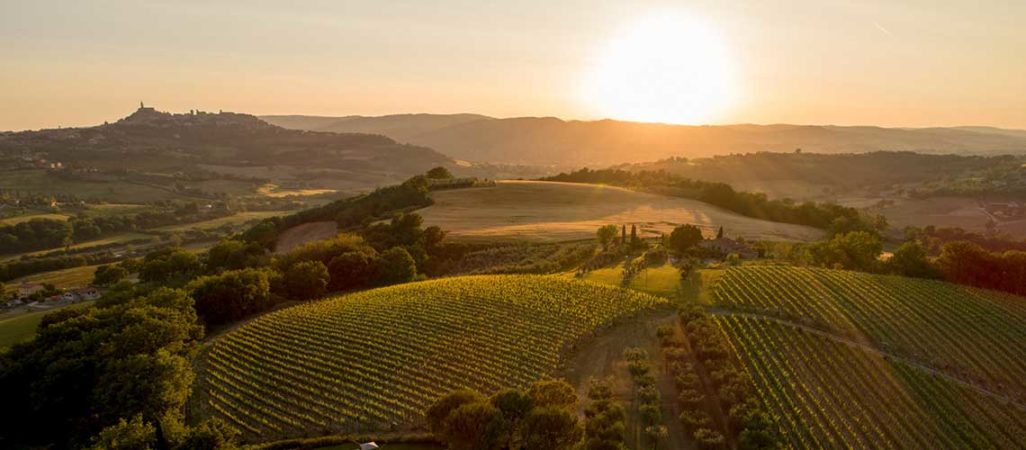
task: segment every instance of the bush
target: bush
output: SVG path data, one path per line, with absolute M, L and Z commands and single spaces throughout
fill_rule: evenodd
M 693 433 L 693 436 L 700 449 L 722 449 L 725 443 L 725 438 L 721 433 L 707 428 L 700 428 Z
M 412 281 L 417 274 L 416 264 L 414 260 L 407 250 L 401 247 L 394 247 L 382 253 L 377 271 L 378 277 L 377 281 L 379 285 L 388 285 L 402 283 Z
M 267 309 L 272 306 L 271 293 L 271 275 L 266 269 L 244 269 L 225 272 L 219 275 L 200 277 L 189 284 L 187 288 L 194 299 L 197 314 L 210 326 L 234 321 Z
M 99 286 L 110 286 L 122 280 L 128 276 L 128 271 L 119 265 L 100 265 L 95 271 L 93 280 L 93 284 Z
M 285 273 L 283 279 L 284 287 L 286 291 L 286 297 L 301 300 L 307 300 L 323 296 L 326 292 L 329 280 L 329 275 L 328 270 L 322 262 L 318 261 L 306 261 L 291 266 Z
M 332 291 L 357 289 L 369 286 L 375 280 L 377 267 L 380 263 L 377 259 L 377 254 L 353 251 L 340 254 L 332 259 L 327 266 L 330 280 L 328 286 Z

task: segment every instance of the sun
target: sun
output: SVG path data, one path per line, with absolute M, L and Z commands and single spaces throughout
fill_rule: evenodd
M 696 124 L 711 121 L 731 104 L 736 94 L 734 72 L 728 50 L 722 37 L 703 21 L 673 13 L 653 16 L 638 21 L 613 36 L 598 54 L 597 60 L 589 69 L 582 84 L 581 94 L 593 112 L 609 118 L 634 121 Z

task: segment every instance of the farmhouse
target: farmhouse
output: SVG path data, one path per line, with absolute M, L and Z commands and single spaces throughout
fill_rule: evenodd
M 728 255 L 732 253 L 738 254 L 741 258 L 748 259 L 753 259 L 759 256 L 757 251 L 746 244 L 729 238 L 721 237 L 716 239 L 706 240 L 699 243 L 699 247 L 709 250 L 715 251 L 724 255 Z
M 79 288 L 73 289 L 69 291 L 74 296 L 76 300 L 93 300 L 97 299 L 101 297 L 101 292 L 97 288 L 93 287 L 88 287 L 84 288 Z

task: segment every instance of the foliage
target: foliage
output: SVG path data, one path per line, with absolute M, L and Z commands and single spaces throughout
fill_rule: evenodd
M 177 282 L 183 282 L 201 271 L 202 265 L 197 255 L 180 248 L 170 248 L 149 253 L 145 256 L 139 274 L 140 280 L 165 285 L 173 284 Z
M 319 261 L 305 261 L 294 265 L 288 268 L 284 274 L 283 281 L 286 295 L 291 298 L 301 300 L 308 300 L 322 296 L 326 293 L 329 280 L 329 273 L 324 264 Z
M 977 287 L 1003 291 L 1019 295 L 1026 295 L 1026 251 L 1014 251 L 1010 250 L 1003 253 L 995 253 L 987 252 L 978 245 L 970 242 L 956 241 L 944 245 L 941 253 L 936 262 L 938 268 L 946 280 Z
M 417 268 L 416 263 L 407 250 L 401 247 L 393 247 L 382 253 L 380 259 L 381 263 L 377 271 L 377 284 L 382 285 L 388 285 L 408 282 L 413 280 L 417 273 Z
M 393 423 L 412 425 L 423 423 L 425 408 L 455 385 L 492 393 L 501 388 L 521 386 L 556 372 L 564 347 L 610 322 L 645 308 L 666 304 L 666 300 L 625 290 L 552 277 L 518 275 L 446 278 L 364 291 L 272 312 L 214 339 L 199 365 L 205 368 L 201 390 L 208 411 L 251 439 L 264 440 L 284 434 L 285 430 L 320 430 L 327 426 L 337 426 L 340 432 L 391 428 Z
M 596 235 L 597 239 L 603 250 L 607 250 L 610 245 L 615 241 L 618 230 L 615 225 L 608 224 L 598 228 Z
M 939 278 L 940 274 L 938 270 L 931 262 L 924 247 L 916 241 L 907 241 L 900 246 L 893 252 L 893 256 L 886 262 L 886 270 L 891 273 L 904 276 L 922 278 Z
M 528 392 L 515 389 L 505 389 L 488 398 L 471 390 L 456 391 L 440 398 L 429 407 L 426 413 L 431 429 L 437 438 L 453 449 L 485 449 L 489 448 L 561 450 L 573 448 L 581 439 L 583 431 L 580 426 L 575 412 L 576 394 L 572 387 L 563 381 L 545 380 L 533 383 Z
M 97 267 L 94 275 L 93 284 L 97 286 L 110 286 L 126 278 L 129 274 L 127 270 L 120 265 L 102 265 Z
M 14 347 L 0 358 L 0 383 L 6 386 L 23 386 L 6 393 L 4 407 L 0 412 L 0 434 L 11 442 L 46 443 L 76 447 L 85 445 L 90 437 L 104 428 L 138 415 L 146 422 L 176 418 L 190 392 L 192 373 L 188 359 L 195 343 L 202 335 L 202 328 L 197 325 L 191 299 L 180 290 L 158 289 L 146 297 L 108 307 L 82 309 L 41 323 L 35 340 Z M 131 421 L 111 432 L 107 436 L 137 435 Z
M 830 268 L 869 271 L 877 271 L 879 255 L 882 251 L 882 243 L 878 236 L 864 231 L 856 231 L 835 235 L 831 240 L 814 244 L 810 248 L 813 264 Z
M 204 276 L 190 282 L 187 289 L 195 300 L 195 309 L 200 318 L 208 325 L 221 325 L 266 310 L 272 305 L 271 288 L 271 272 L 260 269 L 243 269 L 225 272 L 218 275 Z
M 206 271 L 213 273 L 224 270 L 237 270 L 252 267 L 264 266 L 268 264 L 267 250 L 257 243 L 230 239 L 220 241 L 208 250 L 206 256 Z
M 681 256 L 704 239 L 701 230 L 696 226 L 689 224 L 685 224 L 674 228 L 668 238 L 667 243 L 667 248 Z

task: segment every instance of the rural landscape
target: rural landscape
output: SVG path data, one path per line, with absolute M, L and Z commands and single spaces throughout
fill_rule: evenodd
M 46 5 L 0 1 L 0 55 L 13 66 L 0 81 L 0 448 L 120 450 L 563 450 L 1026 449 L 1026 68 L 1021 59 L 1026 8 L 993 0 L 982 4 L 761 2 L 586 4 L 577 1 L 383 6 L 372 2 L 314 2 L 293 7 L 235 2 L 101 2 L 93 5 L 56 1 Z

